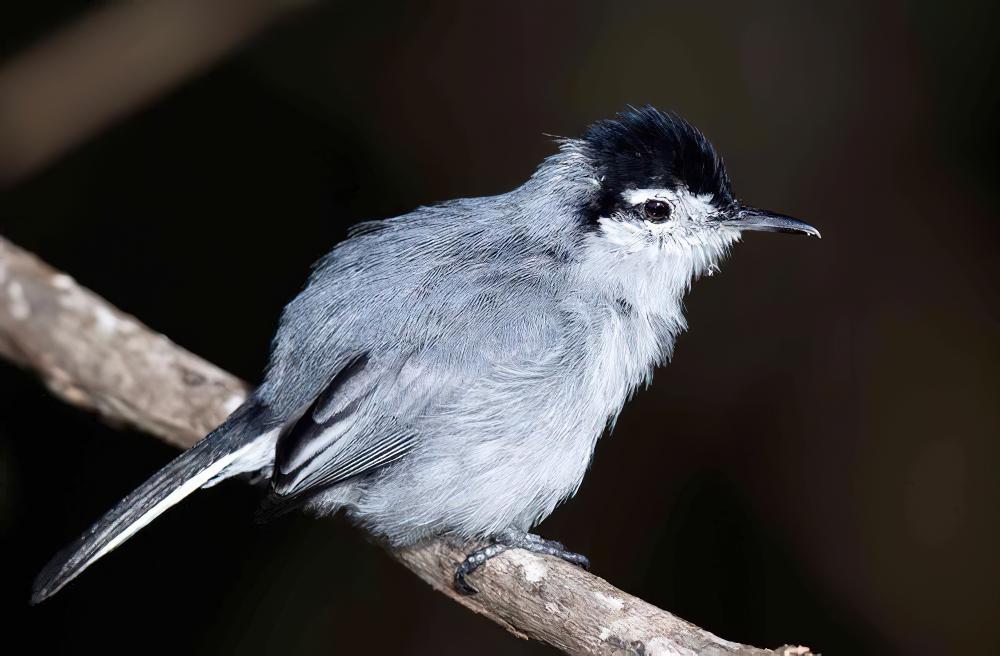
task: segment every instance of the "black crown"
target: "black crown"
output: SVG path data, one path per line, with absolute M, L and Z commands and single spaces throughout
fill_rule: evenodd
M 664 113 L 648 105 L 638 109 L 630 106 L 615 119 L 601 120 L 590 126 L 583 138 L 584 151 L 594 164 L 602 183 L 602 192 L 595 208 L 601 216 L 607 216 L 622 203 L 621 194 L 626 190 L 644 188 L 676 188 L 682 185 L 695 195 L 712 194 L 714 204 L 721 208 L 731 206 L 734 201 L 730 181 L 722 160 L 706 137 L 696 128 L 674 113 Z

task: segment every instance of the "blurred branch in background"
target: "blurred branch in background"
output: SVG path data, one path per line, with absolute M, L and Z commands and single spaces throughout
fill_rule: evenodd
M 106 5 L 37 44 L 0 67 L 0 188 L 12 185 L 82 142 L 167 92 L 181 81 L 199 73 L 252 37 L 286 10 L 304 4 L 303 0 L 139 0 Z
M 99 412 L 105 420 L 145 430 L 177 446 L 190 447 L 241 402 L 248 388 L 238 379 L 176 345 L 23 250 L 0 238 L 0 355 L 38 373 L 54 393 L 74 405 Z M 442 540 L 392 553 L 395 558 L 444 595 L 499 624 L 518 637 L 536 639 L 572 654 L 709 654 L 805 656 L 810 651 L 798 646 L 769 651 L 729 642 L 612 586 L 606 581 L 554 557 L 544 557 L 521 550 L 507 551 L 474 574 L 478 595 L 462 597 L 451 588 L 454 568 L 463 558 L 463 550 Z

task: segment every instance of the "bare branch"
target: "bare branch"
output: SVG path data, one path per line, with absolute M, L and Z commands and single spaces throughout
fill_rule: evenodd
M 54 394 L 74 405 L 95 411 L 112 424 L 127 424 L 153 434 L 179 447 L 189 447 L 222 421 L 245 398 L 247 386 L 232 375 L 191 354 L 76 283 L 70 276 L 60 273 L 27 252 L 0 238 L 0 355 L 36 372 Z
M 36 372 L 56 395 L 77 406 L 95 411 L 111 423 L 123 423 L 145 430 L 177 446 L 188 447 L 217 424 L 245 397 L 247 386 L 238 379 L 176 345 L 28 253 L 0 237 L 0 355 Z M 542 641 L 571 654 L 712 654 L 806 656 L 808 649 L 795 647 L 765 650 L 726 641 L 616 588 L 604 580 L 555 558 L 512 549 L 493 559 L 470 577 L 481 593 L 467 598 L 451 589 L 453 570 L 463 557 L 463 549 L 439 540 L 391 554 L 434 588 L 518 636 Z

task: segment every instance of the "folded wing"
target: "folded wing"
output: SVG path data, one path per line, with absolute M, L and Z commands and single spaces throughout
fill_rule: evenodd
M 374 361 L 368 354 L 361 354 L 348 363 L 330 382 L 304 414 L 278 438 L 269 510 L 283 510 L 300 504 L 319 492 L 355 477 L 372 472 L 405 456 L 414 446 L 414 437 L 400 417 L 407 409 L 419 404 L 419 386 L 401 386 L 400 373 L 407 364 L 407 357 L 390 363 Z

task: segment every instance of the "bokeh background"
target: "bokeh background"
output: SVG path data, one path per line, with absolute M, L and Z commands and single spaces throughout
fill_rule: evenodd
M 548 2 L 542 3 L 205 1 L 213 19 L 169 18 L 193 3 L 145 1 L 111 5 L 94 2 L 4 3 L 0 27 L 0 231 L 187 348 L 251 381 L 258 380 L 279 310 L 301 286 L 309 265 L 359 220 L 391 216 L 437 200 L 502 192 L 522 182 L 554 146 L 543 133 L 572 136 L 631 102 L 675 109 L 706 131 L 724 155 L 741 199 L 806 219 L 823 231 L 823 240 L 750 234 L 718 276 L 699 282 L 687 303 L 691 331 L 680 340 L 674 361 L 626 408 L 613 435 L 602 440 L 581 492 L 539 529 L 591 557 L 596 571 L 620 587 L 730 639 L 770 646 L 800 641 L 825 654 L 996 654 L 1000 609 L 998 268 L 998 9 L 990 2 Z M 234 482 L 197 494 L 39 608 L 26 607 L 31 578 L 51 555 L 175 453 L 147 435 L 115 430 L 52 399 L 32 376 L 5 364 L 0 367 L 0 526 L 4 547 L 5 641 L 27 638 L 33 652 L 282 653 L 544 654 L 549 648 L 521 641 L 434 593 L 342 521 L 289 517 L 260 528 L 252 520 L 259 493 Z

